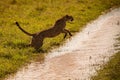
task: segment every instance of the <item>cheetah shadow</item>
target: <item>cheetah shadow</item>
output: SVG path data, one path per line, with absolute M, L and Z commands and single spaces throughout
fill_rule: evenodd
M 47 51 L 41 48 L 37 50 L 36 50 L 28 45 L 27 43 L 21 42 L 17 43 L 10 41 L 5 43 L 4 44 L 4 48 L 11 47 L 9 48 L 16 49 L 25 49 L 32 48 L 31 52 L 32 50 L 32 53 L 39 53 L 37 52 L 42 53 L 46 53 Z

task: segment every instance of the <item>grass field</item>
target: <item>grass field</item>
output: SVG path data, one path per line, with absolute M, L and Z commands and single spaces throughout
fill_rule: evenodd
M 120 51 L 114 55 L 111 57 L 109 62 L 103 66 L 102 67 L 98 72 L 98 74 L 97 75 L 92 77 L 92 80 L 120 80 Z M 120 44 L 120 38 L 118 38 L 119 42 L 118 44 Z M 120 48 L 118 49 L 120 50 Z
M 45 39 L 44 44 L 41 48 L 41 52 L 37 52 L 32 48 L 26 48 L 25 45 L 30 43 L 30 37 L 26 35 L 17 28 L 15 24 L 15 21 L 18 21 L 24 29 L 31 33 L 32 33 L 44 30 L 49 28 L 53 25 L 56 20 L 67 14 L 72 15 L 74 18 L 74 22 L 70 23 L 67 23 L 66 29 L 67 28 L 68 29 L 74 34 L 82 29 L 84 25 L 85 25 L 92 20 L 96 19 L 97 17 L 107 10 L 114 6 L 120 6 L 120 0 L 0 0 L 0 79 L 2 79 L 6 76 L 10 74 L 14 73 L 21 67 L 32 60 L 35 60 L 36 58 L 40 60 L 42 60 L 44 59 L 44 55 L 51 49 L 64 43 L 63 37 L 64 35 L 62 34 L 54 38 L 49 38 Z

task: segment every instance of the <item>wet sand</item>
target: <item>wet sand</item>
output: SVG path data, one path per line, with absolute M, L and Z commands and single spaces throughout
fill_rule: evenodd
M 100 69 L 100 66 L 106 63 L 112 55 L 114 55 L 117 51 L 116 47 L 113 46 L 116 44 L 117 44 L 116 38 L 120 36 L 120 8 L 116 9 L 115 9 L 110 12 L 99 17 L 99 18 L 92 22 L 87 25 L 82 31 L 78 33 L 69 40 L 63 45 L 60 47 L 56 49 L 51 51 L 46 57 L 44 62 L 42 63 L 38 61 L 39 62 L 34 62 L 25 67 L 21 69 L 13 76 L 11 76 L 7 79 L 5 80 L 90 80 L 90 78 L 91 76 L 96 74 L 96 70 Z

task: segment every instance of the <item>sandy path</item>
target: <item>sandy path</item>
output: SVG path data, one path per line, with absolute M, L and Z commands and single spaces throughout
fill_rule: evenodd
M 47 54 L 45 61 L 41 64 L 40 62 L 34 62 L 17 72 L 18 73 L 6 80 L 89 80 L 91 76 L 95 74 L 95 70 L 100 68 L 100 64 L 101 65 L 107 61 L 108 61 L 110 56 L 111 56 L 116 52 L 115 49 L 114 44 L 116 44 L 115 38 L 119 36 L 120 36 L 120 8 L 118 9 L 113 10 L 107 14 L 100 16 L 98 19 L 91 23 L 86 26 L 87 27 L 83 29 L 83 31 L 74 36 L 71 40 L 67 41 L 67 43 L 59 48 L 50 52 L 48 56 Z

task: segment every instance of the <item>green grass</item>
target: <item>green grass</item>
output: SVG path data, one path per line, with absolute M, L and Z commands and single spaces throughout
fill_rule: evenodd
M 29 44 L 31 38 L 19 30 L 14 23 L 16 21 L 18 21 L 23 28 L 29 32 L 33 33 L 36 32 L 44 30 L 49 28 L 53 25 L 56 20 L 67 14 L 72 15 L 74 18 L 74 22 L 71 23 L 73 24 L 67 23 L 66 29 L 67 28 L 68 29 L 74 34 L 82 29 L 84 25 L 85 25 L 92 20 L 94 20 L 95 19 L 105 11 L 111 8 L 111 7 L 120 5 L 120 0 L 0 0 L 0 79 L 2 79 L 8 75 L 12 73 L 14 73 L 21 67 L 32 60 L 35 60 L 36 58 L 40 60 L 43 60 L 44 58 L 44 54 L 54 47 L 59 46 L 59 45 L 64 43 L 63 37 L 64 35 L 62 34 L 54 38 L 49 38 L 45 39 L 43 47 L 41 48 L 41 52 L 37 52 L 32 48 L 26 48 L 25 45 L 28 44 Z
M 97 71 L 97 75 L 94 76 L 90 79 L 93 80 L 120 80 L 120 51 L 114 55 L 110 58 L 110 61 L 103 66 L 102 66 L 100 70 Z M 116 39 L 119 40 L 119 41 L 116 46 L 115 44 L 115 47 L 118 47 L 120 44 L 120 36 L 119 38 Z M 116 49 L 119 50 L 120 50 L 120 48 Z
M 120 80 L 120 52 L 117 53 L 112 57 L 108 63 L 104 65 L 104 67 L 100 70 L 99 70 L 97 75 L 92 77 L 92 80 Z
M 102 65 L 103 69 L 102 67 L 101 69 L 97 71 L 97 75 L 94 76 L 90 79 L 95 80 L 120 80 L 120 51 L 111 57 L 109 62 L 103 66 Z M 119 42 L 119 44 L 120 44 L 120 43 Z

